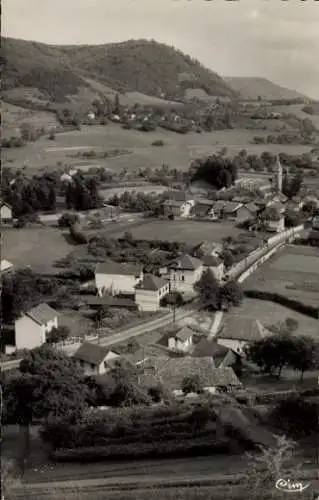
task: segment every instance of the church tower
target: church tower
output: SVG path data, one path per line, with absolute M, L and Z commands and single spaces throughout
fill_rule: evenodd
M 274 179 L 273 186 L 277 193 L 281 193 L 282 192 L 283 178 L 283 169 L 280 160 L 279 155 L 277 155 L 274 174 Z

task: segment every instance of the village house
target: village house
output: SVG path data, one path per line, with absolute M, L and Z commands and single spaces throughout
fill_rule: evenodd
M 212 255 L 205 255 L 202 259 L 204 270 L 209 269 L 211 270 L 216 279 L 216 280 L 220 282 L 223 278 L 225 269 L 223 261 L 217 257 L 216 257 Z
M 222 210 L 222 217 L 226 218 L 226 219 L 235 221 L 238 220 L 238 213 L 239 209 L 243 206 L 242 203 L 241 203 L 230 201 L 226 202 Z
M 175 217 L 188 217 L 196 201 L 192 200 L 188 200 L 184 201 L 180 200 L 168 199 L 163 202 L 163 205 L 164 215 L 167 216 L 173 215 Z
M 136 285 L 135 290 L 135 301 L 140 311 L 156 311 L 160 308 L 161 304 L 161 300 L 169 293 L 169 282 L 159 277 L 150 274 L 146 274 L 140 282 Z
M 276 206 L 274 205 L 270 205 L 265 208 L 266 209 L 261 213 L 262 220 L 266 230 L 270 232 L 279 232 L 284 231 L 285 227 L 285 219 L 283 214 L 279 212 Z
M 52 331 L 52 329 L 58 327 L 58 313 L 46 303 L 42 303 L 28 311 L 23 313 L 15 322 L 15 346 L 17 350 L 24 349 L 33 349 L 40 346 L 46 342 L 46 335 Z
M 211 210 L 213 208 L 214 202 L 213 200 L 199 199 L 200 200 L 196 201 L 194 206 L 191 212 L 195 217 L 208 217 Z
M 251 202 L 241 206 L 237 211 L 237 216 L 236 218 L 239 223 L 248 220 L 254 220 L 256 217 L 260 209 L 259 208 L 255 203 Z
M 232 329 L 228 329 L 222 330 L 216 337 L 217 343 L 239 355 L 243 355 L 245 346 L 264 338 L 270 334 L 269 330 L 262 326 L 259 320 L 252 321 L 249 325 L 246 320 L 241 321 L 238 317 L 238 327 Z
M 197 358 L 189 356 L 169 358 L 158 358 L 154 360 L 153 369 L 150 363 L 147 371 L 145 368 L 144 373 L 151 373 L 169 390 L 176 396 L 183 396 L 182 388 L 183 380 L 187 377 L 198 376 L 201 385 L 204 391 L 214 394 L 220 391 L 225 391 L 230 392 L 241 387 L 241 384 L 231 367 L 223 368 L 216 368 L 213 358 L 209 357 L 203 357 Z
M 182 351 L 185 352 L 192 346 L 193 342 L 194 331 L 190 328 L 188 326 L 184 326 L 176 331 L 171 333 L 167 335 L 167 345 L 169 349 Z
M 200 259 L 207 255 L 209 256 L 213 256 L 218 257 L 221 253 L 223 250 L 223 245 L 224 244 L 220 243 L 211 242 L 204 240 L 192 250 L 192 255 L 197 258 Z
M 171 287 L 171 291 L 188 292 L 193 292 L 195 283 L 199 280 L 202 274 L 203 270 L 203 265 L 201 260 L 191 256 L 187 254 L 185 254 L 176 261 L 169 266 L 167 279 L 169 279 Z
M 87 342 L 84 342 L 74 354 L 73 358 L 77 363 L 80 368 L 83 369 L 85 376 L 102 375 L 112 369 L 114 365 L 114 361 L 120 358 L 120 356 L 106 347 L 100 346 L 100 345 Z
M 13 218 L 12 207 L 8 204 L 4 202 L 1 202 L 0 209 L 0 220 L 2 224 L 10 224 L 13 222 Z
M 95 284 L 99 295 L 101 296 L 106 292 L 112 295 L 122 294 L 123 295 L 135 295 L 135 287 L 143 278 L 142 266 L 124 263 L 118 263 L 109 261 L 97 264 L 95 272 Z
M 219 200 L 214 203 L 212 208 L 209 210 L 208 214 L 213 218 L 219 218 L 221 217 L 223 213 L 223 209 L 226 203 L 227 202 L 223 200 Z

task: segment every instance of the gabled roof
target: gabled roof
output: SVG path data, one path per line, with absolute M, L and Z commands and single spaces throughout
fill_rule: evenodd
M 129 363 L 134 366 L 139 365 L 149 358 L 149 357 L 145 351 L 145 349 L 140 348 L 135 351 L 135 352 L 122 355 L 120 356 L 123 358 Z M 116 352 L 116 348 L 114 348 L 115 353 Z
M 200 258 L 204 255 L 211 255 L 216 252 L 221 252 L 223 247 L 224 246 L 220 243 L 216 243 L 205 240 L 198 245 L 194 248 L 193 252 L 192 252 L 195 257 Z
M 187 326 L 185 326 L 176 331 L 171 333 L 168 338 L 172 338 L 173 337 L 184 342 L 186 341 L 193 336 L 195 332 L 190 328 Z
M 256 320 L 249 323 L 245 320 L 241 321 L 239 317 L 236 323 L 236 328 L 227 329 L 227 327 L 218 334 L 216 338 L 221 339 L 228 339 L 241 341 L 252 342 L 260 340 L 271 334 L 266 328 L 262 326 L 259 320 Z
M 176 261 L 170 266 L 173 269 L 191 270 L 195 270 L 199 268 L 202 264 L 201 260 L 191 256 L 187 254 L 184 254 Z
M 151 274 L 146 274 L 141 282 L 136 285 L 135 289 L 140 289 L 152 291 L 157 291 L 167 285 L 167 281 L 161 278 Z
M 223 200 L 219 200 L 215 202 L 213 206 L 213 209 L 218 211 L 219 210 L 223 209 L 226 203 L 227 202 Z
M 3 201 L 1 202 L 0 203 L 0 208 L 3 206 L 5 206 L 10 209 L 12 210 L 12 206 L 7 203 Z
M 86 362 L 92 364 L 97 365 L 101 364 L 111 350 L 106 347 L 97 344 L 93 344 L 88 342 L 84 342 L 74 354 L 73 357 L 74 359 Z
M 231 350 L 230 349 L 224 358 L 221 362 L 218 367 L 221 368 L 231 367 L 232 365 L 236 363 L 238 356 L 237 358 L 236 354 Z
M 193 348 L 192 356 L 197 357 L 204 357 L 208 356 L 217 359 L 224 358 L 227 354 L 228 348 L 224 346 L 219 344 L 215 339 L 211 339 L 203 338 L 200 342 L 194 345 Z
M 212 255 L 206 255 L 202 258 L 203 264 L 204 266 L 209 267 L 216 267 L 221 265 L 222 264 L 222 260 Z
M 248 203 L 245 205 L 245 209 L 246 207 L 251 213 L 255 213 L 259 211 L 259 208 L 255 203 L 251 202 L 252 203 Z
M 232 385 L 233 386 L 237 386 L 241 385 L 239 381 L 231 368 L 220 369 L 215 367 L 213 358 L 209 357 L 196 358 L 189 356 L 178 358 L 169 358 L 166 362 L 161 364 L 155 375 L 161 378 L 165 386 L 172 390 L 176 389 L 180 389 L 184 378 L 190 376 L 198 375 L 204 388 L 209 387 L 216 387 Z
M 32 319 L 37 323 L 41 325 L 45 325 L 48 321 L 52 320 L 56 317 L 58 316 L 58 312 L 56 311 L 47 304 L 45 303 L 41 303 L 30 310 L 24 313 L 27 316 Z
M 229 201 L 231 202 L 226 202 L 225 207 L 224 205 L 223 210 L 227 213 L 232 213 L 236 212 L 239 208 L 243 206 L 242 203 L 234 202 Z
M 131 276 L 135 276 L 135 277 L 139 276 L 142 270 L 142 266 L 133 264 L 123 263 L 119 263 L 111 261 L 106 262 L 98 263 L 96 267 L 95 273 L 104 274 L 114 275 Z

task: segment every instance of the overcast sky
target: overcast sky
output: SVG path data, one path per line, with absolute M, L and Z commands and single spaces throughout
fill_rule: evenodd
M 208 67 L 224 76 L 261 76 L 319 99 L 319 0 L 240 0 L 236 1 L 216 0 L 209 1 L 201 0 L 2 0 L 2 35 L 54 44 L 97 44 L 120 41 L 135 38 L 150 38 L 172 45 L 197 58 Z

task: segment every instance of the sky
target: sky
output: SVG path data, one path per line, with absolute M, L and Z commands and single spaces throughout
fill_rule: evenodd
M 2 0 L 2 35 L 17 38 L 53 44 L 98 44 L 143 38 L 150 39 L 169 44 L 198 59 L 206 66 L 223 76 L 252 76 L 265 77 L 279 84 L 296 90 L 319 100 L 319 0 L 173 0 Z

